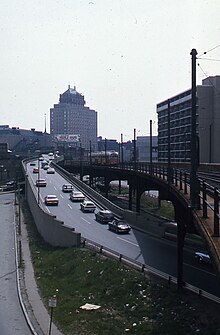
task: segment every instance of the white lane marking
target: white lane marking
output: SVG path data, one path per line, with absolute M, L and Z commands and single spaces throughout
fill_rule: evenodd
M 54 189 L 57 190 L 57 189 L 54 185 Z
M 89 224 L 90 224 L 92 223 L 82 217 L 81 218 L 81 219 Z
M 213 273 L 208 271 L 201 268 L 199 268 L 195 266 L 185 263 L 183 263 L 185 266 L 190 267 L 197 270 L 198 272 L 198 270 L 213 276 L 215 277 L 217 276 Z
M 62 194 L 59 195 L 61 196 L 59 197 L 64 198 Z
M 117 238 L 121 240 L 131 244 L 135 246 L 139 247 L 139 245 L 135 243 L 130 241 L 117 236 Z
M 68 206 L 71 210 L 72 208 L 70 204 L 69 203 Z

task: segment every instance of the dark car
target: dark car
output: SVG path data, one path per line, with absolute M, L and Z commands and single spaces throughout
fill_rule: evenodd
M 199 263 L 211 264 L 211 260 L 209 254 L 201 252 L 195 252 L 195 257 Z
M 108 210 L 101 210 L 96 213 L 95 214 L 95 218 L 98 222 L 102 223 L 106 223 L 110 222 L 114 220 L 114 216 L 112 212 Z
M 109 230 L 117 233 L 129 233 L 131 229 L 131 228 L 127 223 L 125 220 L 114 220 L 111 222 L 109 222 L 108 227 Z
M 69 193 L 73 191 L 74 187 L 73 189 L 73 185 L 69 184 L 64 184 L 62 187 L 62 191 L 65 193 Z

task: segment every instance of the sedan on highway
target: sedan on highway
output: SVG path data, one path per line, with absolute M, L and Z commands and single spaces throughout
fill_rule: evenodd
M 195 257 L 199 263 L 202 263 L 211 264 L 211 260 L 209 255 L 207 253 L 199 252 L 195 252 Z
M 57 206 L 59 202 L 59 200 L 56 195 L 47 195 L 44 199 L 45 204 L 48 205 L 55 205 Z
M 96 207 L 94 203 L 92 201 L 88 201 L 87 200 L 83 201 L 80 205 L 80 209 L 84 212 L 95 212 Z
M 114 220 L 111 222 L 109 222 L 108 227 L 109 230 L 117 233 L 129 233 L 131 229 L 131 228 L 127 223 L 125 220 Z
M 72 192 L 74 188 L 73 189 L 73 185 L 69 184 L 64 184 L 62 187 L 62 192 L 67 193 L 68 193 Z
M 55 174 L 55 169 L 50 167 L 47 169 L 47 174 Z
M 96 221 L 100 222 L 101 223 L 106 223 L 110 222 L 114 220 L 114 216 L 112 212 L 108 210 L 101 210 L 96 213 L 95 212 L 95 217 Z
M 39 173 L 39 169 L 35 167 L 34 169 L 33 167 L 33 173 Z
M 36 182 L 35 186 L 36 185 L 38 187 L 46 187 L 47 183 L 45 179 L 37 179 Z
M 83 201 L 85 200 L 85 196 L 79 191 L 72 191 L 70 194 L 70 200 L 74 202 L 75 201 Z

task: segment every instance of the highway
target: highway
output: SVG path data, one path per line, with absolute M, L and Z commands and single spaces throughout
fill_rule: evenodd
M 67 183 L 64 178 L 57 173 L 53 174 L 47 174 L 45 170 L 40 169 L 40 178 L 45 178 L 48 186 L 40 188 L 40 200 L 44 203 L 44 197 L 48 194 L 55 194 L 59 199 L 59 206 L 45 206 L 45 210 L 56 216 L 60 220 L 64 222 L 66 226 L 74 227 L 76 231 L 80 232 L 82 236 L 119 253 L 144 264 L 149 265 L 170 275 L 176 276 L 177 263 L 176 258 L 176 243 L 162 238 L 153 237 L 148 234 L 132 229 L 130 233 L 125 235 L 119 235 L 109 231 L 106 225 L 96 222 L 94 213 L 83 213 L 80 209 L 80 204 L 71 202 L 68 193 L 63 193 L 61 189 L 63 184 Z M 211 266 L 203 264 L 198 264 L 194 256 L 195 249 L 184 248 L 184 280 L 190 284 L 220 297 L 220 293 L 219 282 Z M 39 174 L 32 174 L 33 167 L 28 162 L 27 167 L 27 171 L 29 175 L 29 180 L 34 184 Z M 37 189 L 35 185 L 33 187 Z

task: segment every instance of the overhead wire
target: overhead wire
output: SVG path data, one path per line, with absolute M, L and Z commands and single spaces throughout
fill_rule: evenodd
M 197 57 L 202 57 L 200 56 L 205 55 L 210 52 L 218 48 L 219 46 L 220 48 L 220 44 L 216 46 L 207 51 L 206 51 Z

